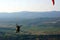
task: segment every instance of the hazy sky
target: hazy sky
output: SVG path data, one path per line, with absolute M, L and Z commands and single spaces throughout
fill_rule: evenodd
M 60 0 L 55 0 L 55 5 L 53 6 L 51 1 L 53 0 L 0 0 L 0 12 L 10 12 L 23 11 L 60 11 Z

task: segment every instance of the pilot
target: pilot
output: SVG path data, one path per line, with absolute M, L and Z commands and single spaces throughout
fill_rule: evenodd
M 16 24 L 16 33 L 20 32 L 20 29 L 22 25 L 20 25 L 20 26 Z

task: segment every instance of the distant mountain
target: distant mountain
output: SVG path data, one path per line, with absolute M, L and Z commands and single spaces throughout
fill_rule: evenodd
M 22 11 L 24 12 L 20 12 L 8 13 L 0 13 L 0 23 L 5 22 L 11 22 L 16 23 L 20 23 L 24 24 L 22 23 L 26 24 L 30 25 L 31 24 L 38 24 L 39 23 L 40 24 L 42 22 L 50 20 L 50 21 L 53 20 L 59 19 L 60 21 L 60 11 L 56 11 L 44 12 L 30 12 Z M 29 23 L 30 24 L 28 24 L 28 23 Z
M 0 13 L 0 23 L 6 23 L 4 24 L 9 23 L 13 23 L 14 24 L 18 23 L 19 24 L 31 26 L 31 25 L 40 26 L 55 26 L 60 25 L 60 21 L 59 23 L 60 19 L 60 11 L 56 11 L 46 12 L 30 12 L 22 11 L 24 12 L 20 12 L 8 13 Z
M 38 18 L 45 17 L 49 18 L 54 17 L 60 17 L 60 11 L 56 11 L 46 12 L 30 12 L 22 11 L 24 12 L 20 12 L 8 13 L 0 13 L 0 18 L 13 18 L 20 19 L 18 18 L 23 19 L 27 19 Z

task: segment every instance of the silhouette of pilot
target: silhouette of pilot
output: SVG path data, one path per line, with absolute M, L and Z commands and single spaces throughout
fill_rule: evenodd
M 16 24 L 16 33 L 20 32 L 20 29 L 22 25 L 20 25 L 20 26 Z

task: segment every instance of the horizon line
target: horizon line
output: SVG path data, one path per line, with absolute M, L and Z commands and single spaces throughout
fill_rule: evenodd
M 12 13 L 23 12 L 58 12 L 56 11 L 15 11 L 13 12 L 0 12 L 1 13 Z

